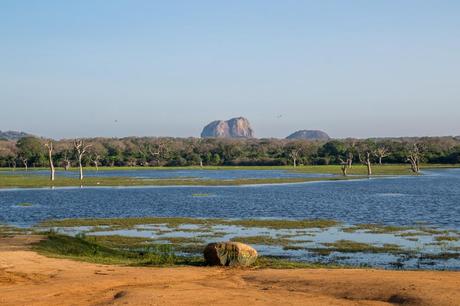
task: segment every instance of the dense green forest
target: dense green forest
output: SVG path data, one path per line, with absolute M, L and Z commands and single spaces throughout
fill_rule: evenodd
M 362 163 L 410 163 L 415 156 L 416 162 L 453 164 L 460 163 L 460 139 L 456 137 L 441 137 L 381 139 L 353 139 L 333 140 L 325 142 L 298 140 L 264 139 L 211 139 L 189 138 L 148 138 L 129 137 L 120 139 L 112 138 L 99 138 L 83 139 L 81 149 L 85 149 L 81 157 L 82 165 L 87 166 L 163 166 L 167 167 L 178 166 L 237 165 L 241 166 L 252 165 L 316 165 Z M 74 140 L 65 140 L 53 141 L 41 138 L 26 137 L 16 141 L 0 140 L 0 167 L 49 167 L 49 144 L 53 145 L 51 156 L 56 166 L 67 167 L 78 165 L 79 154 Z

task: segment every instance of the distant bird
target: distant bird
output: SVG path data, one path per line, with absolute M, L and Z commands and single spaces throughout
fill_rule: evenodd
M 118 123 L 118 120 L 114 120 L 115 123 Z
M 277 116 L 277 119 L 280 119 L 283 115 L 282 116 L 281 114 Z

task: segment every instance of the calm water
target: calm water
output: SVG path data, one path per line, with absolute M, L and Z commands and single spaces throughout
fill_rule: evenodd
M 0 190 L 0 223 L 28 226 L 47 219 L 94 217 L 174 216 L 234 218 L 279 218 L 308 219 L 315 218 L 336 219 L 350 224 L 359 223 L 380 223 L 402 225 L 412 225 L 418 222 L 423 222 L 445 228 L 460 229 L 460 168 L 449 170 L 427 171 L 425 176 L 416 177 L 378 178 L 367 180 L 332 182 L 320 182 L 285 185 L 218 187 L 147 187 L 125 188 L 94 188 L 30 189 Z M 174 175 L 186 177 L 221 178 L 233 179 L 243 177 L 259 178 L 264 177 L 281 177 L 303 175 L 281 171 L 258 171 L 254 170 L 234 171 L 156 171 L 141 170 L 137 171 L 105 171 L 103 175 L 117 175 L 143 177 L 170 177 Z M 32 207 L 21 207 L 16 204 L 24 202 L 32 203 Z M 198 193 L 211 195 L 207 197 L 193 197 Z

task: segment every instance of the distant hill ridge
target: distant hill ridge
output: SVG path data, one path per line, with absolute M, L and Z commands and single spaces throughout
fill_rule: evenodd
M 313 140 L 329 140 L 330 138 L 328 134 L 323 131 L 317 130 L 299 130 L 286 137 L 286 139 L 292 139 Z
M 0 131 L 0 139 L 7 140 L 18 140 L 24 137 L 33 136 L 33 135 L 24 132 L 18 131 Z

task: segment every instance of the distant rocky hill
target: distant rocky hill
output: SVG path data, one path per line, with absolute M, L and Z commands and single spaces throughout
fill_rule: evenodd
M 318 130 L 299 130 L 288 136 L 287 139 L 294 139 L 315 140 L 329 140 L 330 138 L 328 134 L 322 131 Z
M 250 125 L 249 121 L 246 118 L 240 117 L 234 118 L 226 121 L 220 120 L 214 121 L 205 126 L 201 134 L 201 138 L 254 138 L 254 132 Z
M 6 131 L 4 132 L 0 131 L 0 139 L 7 140 L 18 140 L 24 137 L 31 136 L 33 136 L 29 134 L 24 132 L 14 131 Z

